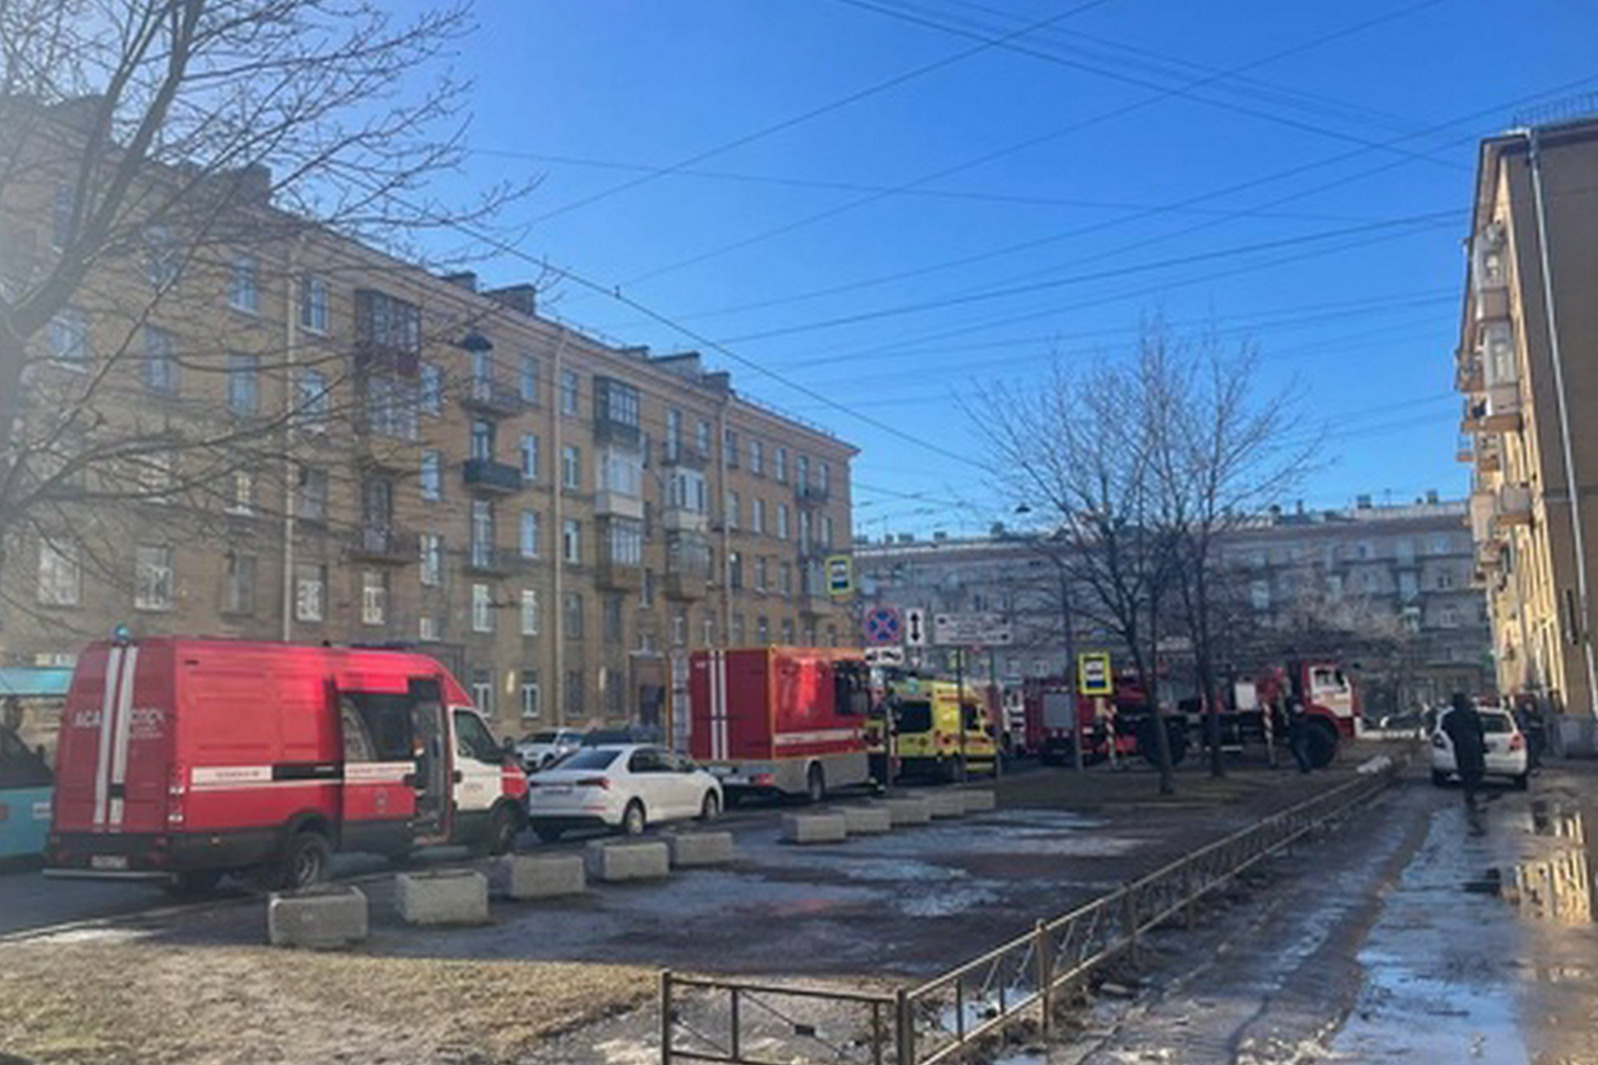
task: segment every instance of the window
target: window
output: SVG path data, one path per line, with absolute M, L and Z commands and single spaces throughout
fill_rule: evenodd
M 1452 538 L 1445 534 L 1439 534 L 1433 538 L 1432 547 L 1433 554 L 1446 554 L 1451 552 L 1452 548 Z
M 470 352 L 472 387 L 472 395 L 476 400 L 490 400 L 493 395 L 496 375 L 491 349 L 475 349 Z
M 423 615 L 418 618 L 418 639 L 422 642 L 438 642 L 443 637 L 439 618 L 435 616 Z
M 749 442 L 749 468 L 751 473 L 758 476 L 764 476 L 764 451 L 763 442 L 752 438 Z
M 49 326 L 49 344 L 52 358 L 65 363 L 80 365 L 87 363 L 91 354 L 88 319 L 82 311 L 72 308 L 66 308 L 57 313 L 51 320 Z
M 370 626 L 380 626 L 385 624 L 387 619 L 388 593 L 388 581 L 386 571 L 366 570 L 361 573 L 362 584 L 361 615 L 362 624 Z
M 323 336 L 329 331 L 330 321 L 330 289 L 326 280 L 315 276 L 307 276 L 302 281 L 299 294 L 299 319 L 301 327 L 310 332 Z
M 583 595 L 578 592 L 568 592 L 564 594 L 563 605 L 563 627 L 565 637 L 569 639 L 581 638 L 583 634 Z
M 319 622 L 324 621 L 326 576 L 325 566 L 317 563 L 296 563 L 295 568 L 295 620 L 302 622 Z
M 522 589 L 520 593 L 519 613 L 521 635 L 529 637 L 538 635 L 540 618 L 539 597 L 536 589 Z
M 641 496 L 643 474 L 641 458 L 636 452 L 608 448 L 600 453 L 598 468 L 599 489 L 635 499 Z
M 802 547 L 808 546 L 816 542 L 813 538 L 813 529 L 810 512 L 799 509 L 796 513 L 797 531 L 797 543 Z
M 1435 576 L 1435 588 L 1438 590 L 1452 590 L 1455 586 L 1455 577 L 1453 573 L 1445 570 L 1439 570 Z
M 640 606 L 646 609 L 652 608 L 655 597 L 655 590 L 656 576 L 654 570 L 645 570 L 641 583 L 640 598 Z
M 251 471 L 238 470 L 231 475 L 231 491 L 226 509 L 229 513 L 237 515 L 251 515 L 254 511 L 254 480 Z
M 579 520 L 569 518 L 564 520 L 562 532 L 562 557 L 565 562 L 576 565 L 581 564 L 582 560 L 581 545 L 581 524 Z
M 834 540 L 834 520 L 832 516 L 828 515 L 824 515 L 821 520 L 821 541 L 822 545 L 829 548 L 833 546 Z
M 768 558 L 761 556 L 755 559 L 754 589 L 759 592 L 766 592 L 768 585 Z
M 1438 622 L 1439 626 L 1445 628 L 1454 628 L 1460 626 L 1460 616 L 1457 607 L 1451 605 L 1443 607 L 1439 613 Z
M 763 499 L 755 498 L 752 505 L 752 531 L 757 535 L 764 535 L 766 527 L 766 504 Z
M 716 646 L 717 632 L 716 614 L 707 611 L 702 618 L 701 626 L 702 644 L 708 647 Z
M 135 610 L 164 611 L 172 608 L 174 594 L 173 552 L 171 548 L 166 546 L 139 545 L 136 549 L 135 568 Z
M 251 354 L 228 353 L 227 402 L 229 410 L 236 414 L 256 414 L 260 405 L 259 382 L 259 357 Z
M 520 515 L 519 536 L 518 542 L 520 556 L 525 559 L 535 559 L 541 556 L 541 516 L 537 511 L 523 510 Z
M 475 419 L 471 422 L 469 448 L 471 458 L 481 462 L 493 461 L 495 450 L 495 441 L 496 431 L 493 423 L 485 419 Z
M 326 520 L 328 480 L 327 471 L 318 467 L 300 466 L 298 472 L 296 508 L 296 516 L 309 521 L 321 522 Z
M 1251 604 L 1255 610 L 1266 610 L 1270 608 L 1271 598 L 1269 581 L 1261 580 L 1250 581 L 1249 590 Z
M 1359 541 L 1355 547 L 1355 557 L 1360 560 L 1369 560 L 1375 558 L 1375 549 L 1373 544 L 1369 541 Z
M 830 487 L 830 464 L 824 463 L 818 463 L 817 470 L 817 483 L 823 494 L 827 493 Z
M 782 634 L 781 639 L 783 644 L 792 645 L 795 641 L 795 625 L 792 618 L 784 618 L 781 622 L 781 628 Z
M 603 638 L 612 645 L 620 645 L 625 641 L 623 598 L 620 593 L 605 593 L 602 599 L 602 620 Z
M 802 487 L 809 484 L 809 458 L 801 453 L 795 456 L 795 483 Z
M 739 528 L 741 506 L 739 494 L 736 490 L 728 489 L 725 494 L 724 506 L 726 527 L 733 532 Z
M 525 405 L 534 405 L 538 403 L 540 390 L 539 384 L 540 372 L 540 363 L 537 357 L 525 351 L 520 354 L 519 371 L 519 395 Z
M 77 606 L 81 596 L 81 573 L 78 548 L 75 543 L 42 541 L 39 546 L 39 560 L 37 598 L 40 604 L 48 606 Z
M 443 565 L 443 542 L 441 534 L 425 533 L 420 536 L 420 584 L 426 587 L 437 587 L 441 584 Z
M 688 619 L 687 608 L 678 607 L 673 610 L 671 620 L 671 641 L 673 646 L 681 647 L 687 643 Z
M 144 384 L 150 391 L 173 396 L 179 391 L 180 383 L 179 366 L 176 355 L 176 344 L 174 335 L 168 331 L 147 325 L 144 330 L 145 351 L 144 368 Z
M 415 383 L 392 377 L 376 376 L 370 378 L 366 383 L 367 420 L 370 431 L 375 435 L 405 440 L 414 440 L 417 436 L 417 389 Z
M 493 692 L 492 672 L 485 668 L 475 668 L 472 672 L 471 690 L 473 706 L 481 713 L 485 715 L 491 715 Z M 456 715 L 458 725 L 461 715 Z
M 560 407 L 562 415 L 575 416 L 579 413 L 580 385 L 579 373 L 570 369 L 561 371 L 560 382 Z
M 630 383 L 607 377 L 594 377 L 594 394 L 596 419 L 615 425 L 637 430 L 640 425 L 640 395 L 638 389 Z
M 222 592 L 221 610 L 225 613 L 248 615 L 253 613 L 257 565 L 256 556 L 231 552 L 226 555 Z
M 679 409 L 671 408 L 667 412 L 665 448 L 665 457 L 667 461 L 676 461 L 680 450 L 682 441 L 682 427 L 683 415 Z
M 711 454 L 711 440 L 712 432 L 710 422 L 700 419 L 696 427 L 696 447 L 699 455 L 708 461 Z
M 578 718 L 587 713 L 583 671 L 580 669 L 566 670 L 564 689 L 564 699 L 567 717 L 573 719 Z M 580 768 L 576 763 L 580 760 L 584 762 L 583 769 L 595 762 L 599 762 L 598 769 L 607 766 L 617 757 L 609 752 L 596 752 L 590 757 L 584 757 L 589 752 L 580 752 L 566 765 L 570 768 Z
M 420 461 L 419 488 L 422 499 L 429 501 L 438 501 L 442 499 L 442 488 L 443 484 L 442 467 L 443 460 L 441 451 L 437 449 L 425 449 L 421 452 Z
M 235 257 L 231 263 L 228 290 L 228 303 L 231 308 L 252 315 L 259 312 L 259 261 L 252 256 L 241 255 Z
M 522 669 L 520 676 L 520 697 L 521 715 L 524 720 L 538 719 L 541 714 L 541 693 L 538 670 Z
M 779 569 L 779 590 L 784 597 L 793 595 L 793 565 L 788 562 L 781 562 Z
M 706 480 L 702 471 L 680 468 L 673 471 L 669 487 L 669 502 L 671 506 L 683 509 L 696 514 L 706 514 L 708 501 Z
M 777 537 L 781 540 L 787 540 L 789 533 L 789 506 L 785 503 L 779 503 L 777 509 Z
M 356 332 L 358 345 L 364 348 L 415 355 L 419 353 L 421 344 L 420 313 L 417 306 L 377 290 L 359 288 L 355 294 Z
M 437 364 L 425 363 L 419 369 L 419 404 L 423 413 L 432 416 L 441 416 L 443 408 L 444 390 L 442 369 Z
M 63 250 L 71 244 L 76 232 L 76 222 L 77 200 L 75 186 L 65 183 L 56 185 L 52 201 L 52 219 L 51 246 L 57 250 Z
M 738 468 L 740 463 L 740 445 L 738 433 L 730 428 L 725 428 L 723 436 L 723 452 L 728 468 Z
M 728 577 L 729 587 L 735 590 L 743 588 L 742 556 L 740 552 L 732 551 L 727 554 Z
M 492 503 L 486 500 L 473 500 L 471 510 L 471 523 L 470 560 L 473 567 L 486 568 L 494 563 L 495 525 Z
M 777 481 L 785 483 L 787 479 L 787 450 L 783 447 L 776 447 L 774 458 L 774 476 Z
M 565 445 L 562 452 L 562 485 L 569 490 L 581 490 L 581 456 L 580 449 L 574 445 Z
M 153 226 L 146 229 L 144 233 L 146 276 L 151 286 L 159 290 L 167 288 L 177 281 L 182 267 L 182 255 L 176 237 L 167 226 Z
M 520 449 L 521 473 L 524 481 L 531 483 L 538 480 L 540 476 L 541 458 L 541 445 L 540 438 L 534 433 L 523 433 L 521 438 Z
M 770 640 L 770 628 L 769 619 L 763 615 L 757 616 L 756 627 L 756 644 L 763 646 L 769 644 Z
M 609 523 L 606 538 L 607 561 L 618 565 L 635 567 L 642 564 L 643 538 L 642 522 L 626 519 L 612 519 Z
M 735 612 L 732 616 L 732 623 L 731 646 L 742 646 L 746 641 L 746 630 L 745 615 Z
M 472 583 L 471 588 L 470 611 L 472 631 L 476 633 L 488 633 L 493 631 L 493 620 L 492 603 L 489 586 L 485 583 Z
M 306 432 L 321 433 L 326 431 L 330 412 L 330 401 L 328 381 L 324 372 L 310 368 L 300 368 L 295 375 L 295 401 L 301 430 Z

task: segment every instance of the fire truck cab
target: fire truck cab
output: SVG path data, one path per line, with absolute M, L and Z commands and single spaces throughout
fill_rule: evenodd
M 462 842 L 493 851 L 508 850 L 523 825 L 526 776 L 495 740 L 460 684 L 435 660 L 415 653 L 170 637 L 92 644 L 79 658 L 63 712 L 47 870 L 48 875 L 165 880 L 184 890 L 209 890 L 225 873 L 246 873 L 264 885 L 298 887 L 322 879 L 334 851 L 366 851 L 398 856 L 425 845 Z

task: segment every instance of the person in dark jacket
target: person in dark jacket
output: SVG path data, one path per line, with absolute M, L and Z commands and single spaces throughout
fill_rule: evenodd
M 1451 741 L 1456 769 L 1461 781 L 1468 816 L 1473 829 L 1480 829 L 1477 795 L 1485 774 L 1486 739 L 1482 720 L 1471 700 L 1462 693 L 1455 693 L 1451 700 L 1451 709 L 1443 716 L 1440 727 Z

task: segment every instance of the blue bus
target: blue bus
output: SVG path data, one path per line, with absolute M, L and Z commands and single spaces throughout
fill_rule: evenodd
M 0 861 L 42 855 L 50 828 L 54 775 L 42 744 L 31 746 L 26 736 L 54 735 L 59 712 L 70 682 L 71 670 L 56 668 L 0 668 Z

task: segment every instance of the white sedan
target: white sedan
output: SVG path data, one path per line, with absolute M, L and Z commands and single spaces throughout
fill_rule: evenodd
M 676 820 L 716 818 L 723 808 L 722 788 L 717 779 L 676 753 L 652 745 L 604 745 L 579 749 L 554 767 L 529 777 L 528 822 L 542 841 L 555 841 L 567 828 L 604 827 L 637 836 L 649 825 Z
M 1485 769 L 1487 776 L 1509 777 L 1516 788 L 1525 789 L 1528 781 L 1528 755 L 1526 741 L 1513 716 L 1507 711 L 1490 707 L 1482 707 L 1477 710 L 1482 720 L 1486 742 Z M 1444 710 L 1437 718 L 1430 740 L 1431 771 L 1434 784 L 1442 786 L 1458 774 L 1452 740 L 1443 727 L 1449 710 Z

